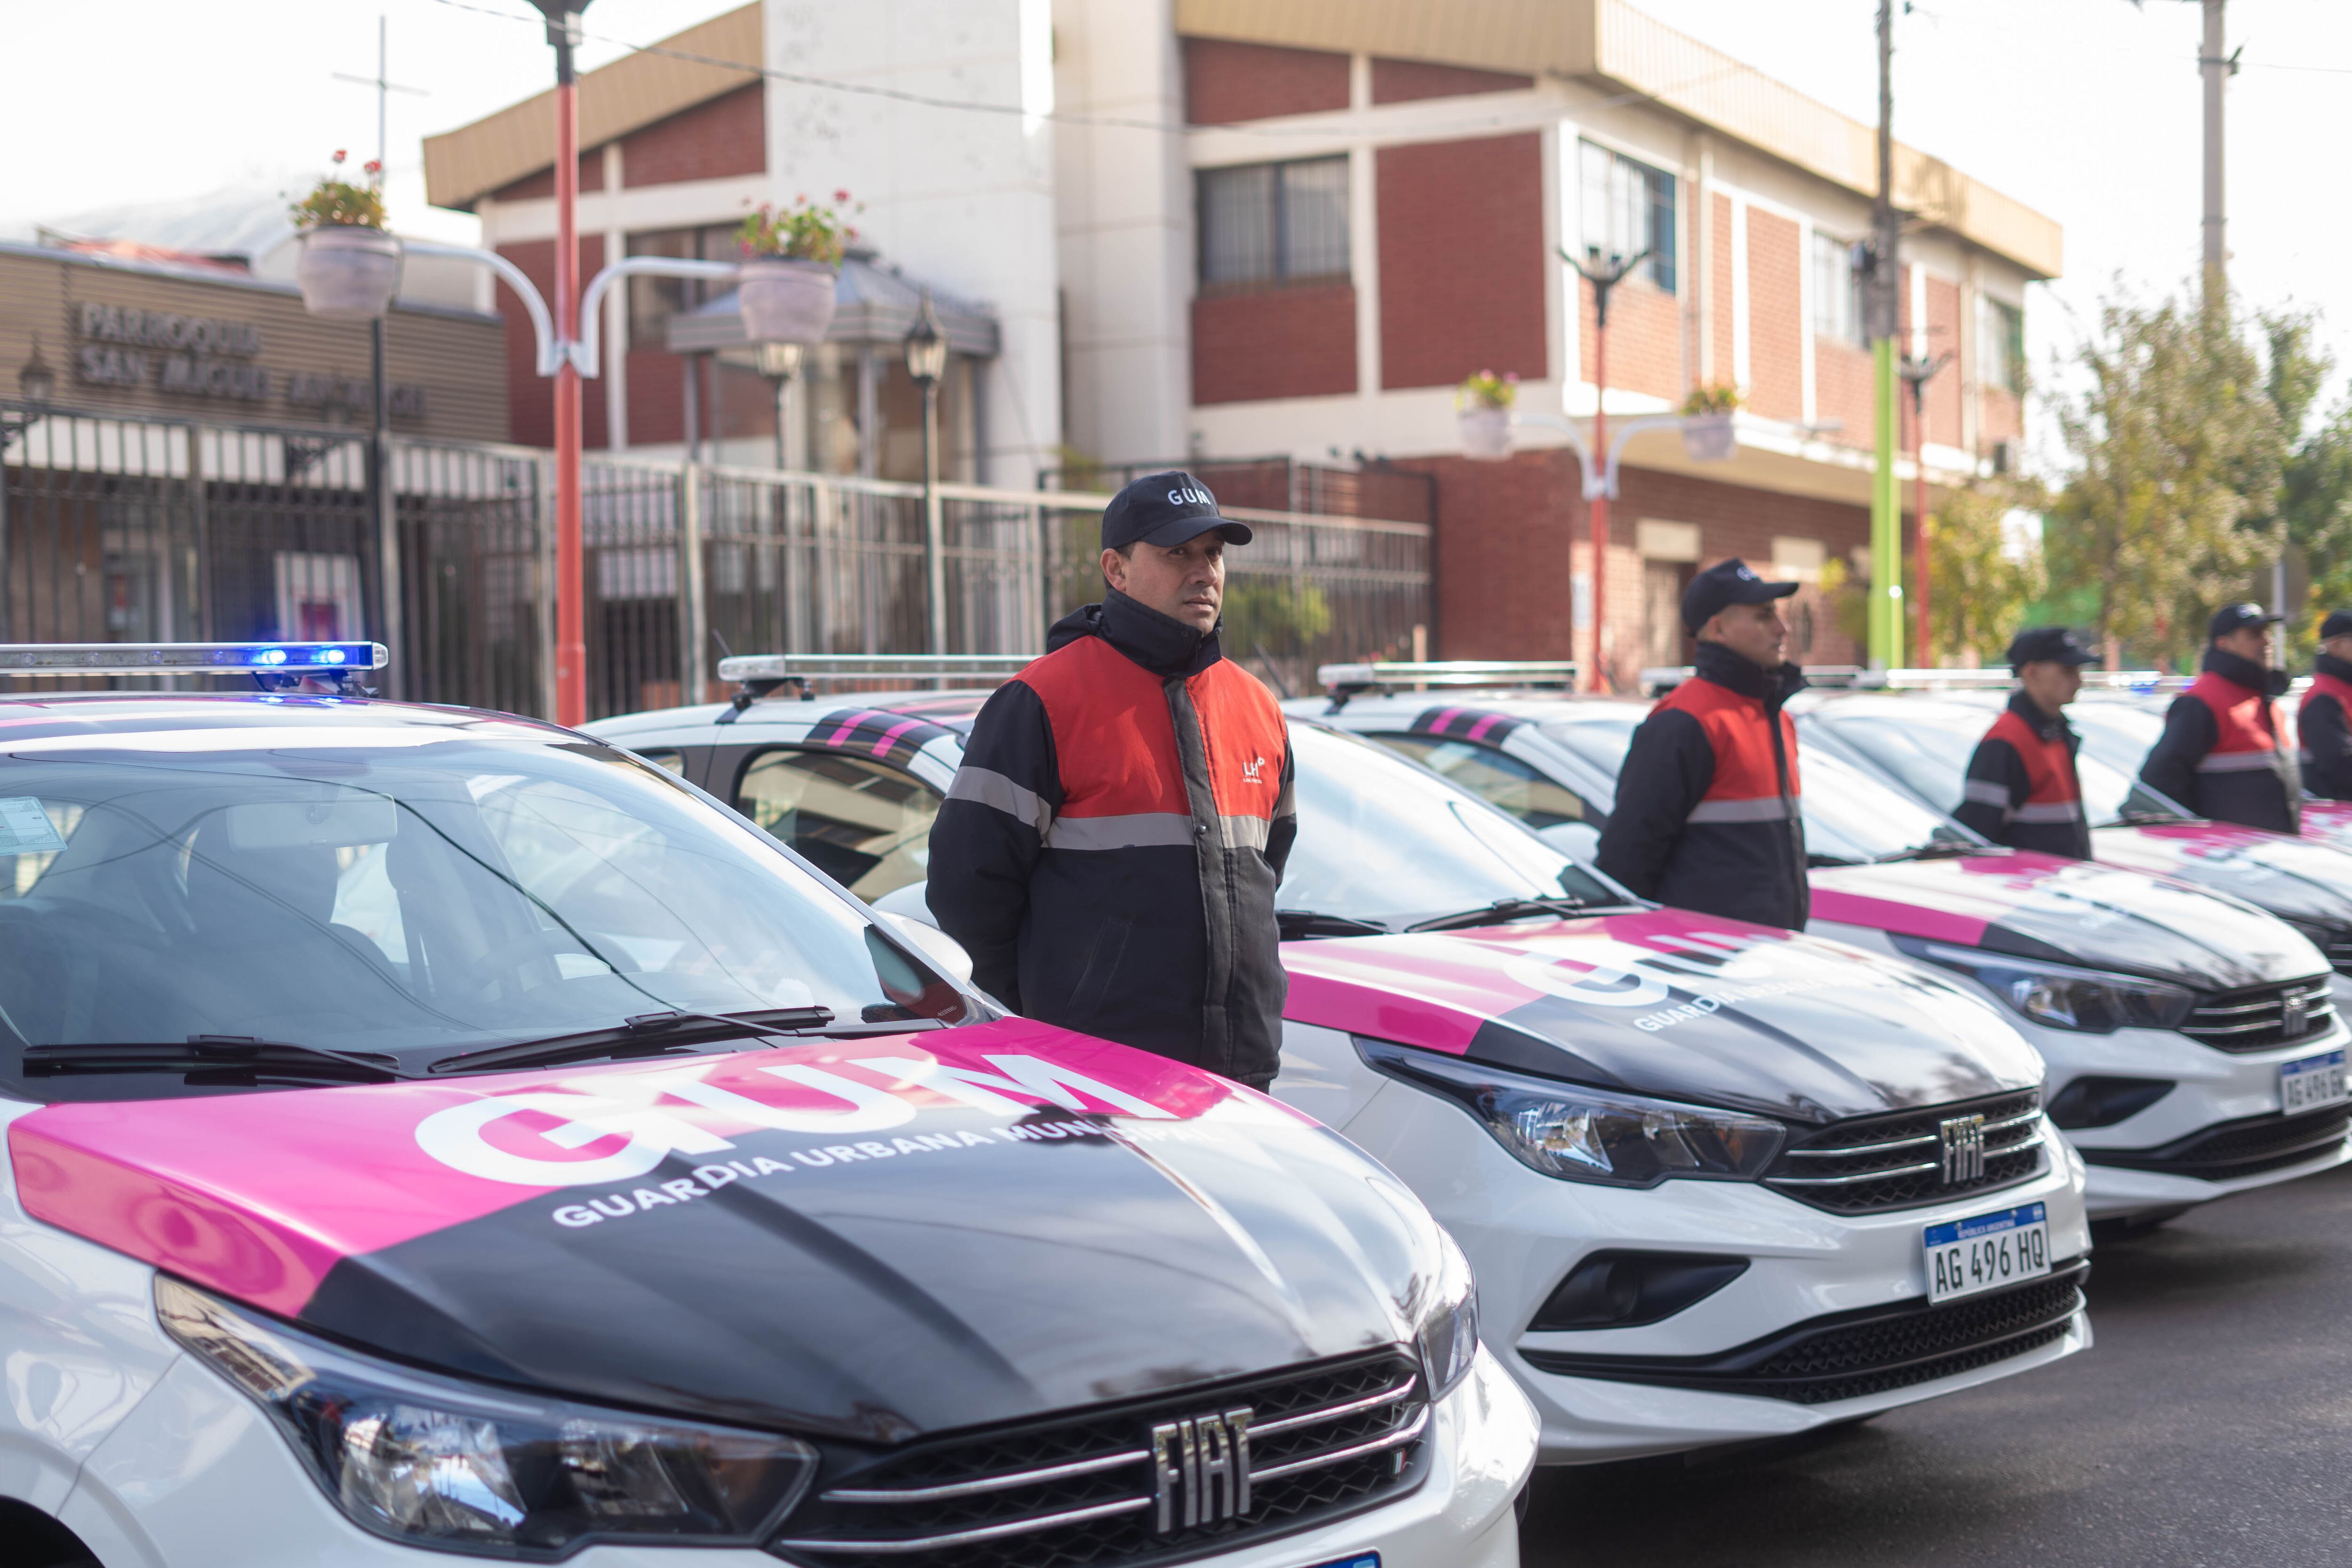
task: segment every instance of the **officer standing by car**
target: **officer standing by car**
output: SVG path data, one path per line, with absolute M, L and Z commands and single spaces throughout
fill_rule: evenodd
M 2168 710 L 2164 731 L 2142 765 L 2141 782 L 2202 817 L 2288 834 L 2298 833 L 2300 784 L 2294 760 L 2284 749 L 2274 701 L 2290 685 L 2284 671 L 2269 668 L 2270 627 L 2284 618 L 2252 603 L 2227 605 L 2213 616 L 2200 676 Z
M 2081 741 L 2063 717 L 2063 710 L 2081 690 L 2083 668 L 2098 659 L 2064 627 L 2044 626 L 2021 629 L 2009 647 L 2007 658 L 2019 684 L 2007 707 L 1974 752 L 1967 772 L 1964 798 L 1952 815 L 1960 822 L 1993 843 L 2083 860 L 2091 858 L 2091 844 L 2075 762 Z
M 1698 642 L 1694 676 L 1663 700 L 1633 734 L 1596 855 L 1600 868 L 1643 898 L 1717 915 L 1795 929 L 1806 924 L 1809 894 L 1795 729 L 1782 705 L 1807 683 L 1784 655 L 1788 630 L 1777 602 L 1797 592 L 1798 583 L 1761 581 L 1743 562 L 1732 558 L 1696 574 L 1682 598 L 1682 621 Z
M 941 928 L 971 953 L 976 983 L 1025 1016 L 1181 1060 L 1264 1089 L 1276 1074 L 1286 979 L 1279 960 L 1275 893 L 1296 832 L 1293 767 L 1285 719 L 1271 691 L 1222 655 L 1218 637 L 1226 545 L 1246 545 L 1252 530 L 1220 515 L 1213 494 L 1190 474 L 1172 470 L 1134 480 L 1105 509 L 1099 564 L 1108 584 L 1101 603 L 1081 607 L 1051 628 L 1047 653 L 992 695 L 977 717 L 958 773 L 931 831 L 928 901 Z
M 2333 800 L 2352 800 L 2352 610 L 2331 611 L 2320 626 L 2320 650 L 2315 663 L 2312 683 L 2298 709 L 2298 727 L 2303 785 L 2315 795 Z

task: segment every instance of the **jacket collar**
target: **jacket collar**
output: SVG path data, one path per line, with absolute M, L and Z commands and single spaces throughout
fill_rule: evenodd
M 2047 714 L 2022 688 L 2013 691 L 2007 706 L 2009 710 L 2022 721 L 2045 741 L 2072 735 L 2071 727 L 2063 714 L 2053 716 Z
M 2315 673 L 2327 675 L 2343 681 L 2352 684 L 2352 661 L 2344 660 L 2324 653 L 2316 655 L 2315 662 Z
M 2270 669 L 2235 654 L 2209 645 L 2204 653 L 2200 668 L 2252 692 L 2274 697 L 2284 694 L 2290 685 L 2290 679 L 2284 670 Z
M 1223 656 L 1218 633 L 1223 624 L 1205 634 L 1148 607 L 1107 585 L 1102 603 L 1082 606 L 1056 623 L 1048 634 L 1047 651 L 1053 652 L 1084 636 L 1098 636 L 1130 661 L 1161 678 L 1197 675 L 1221 660 Z
M 1724 645 L 1705 641 L 1698 643 L 1694 666 L 1695 676 L 1745 696 L 1761 700 L 1768 709 L 1777 710 L 1788 698 L 1809 685 L 1799 667 L 1790 661 L 1770 671 Z

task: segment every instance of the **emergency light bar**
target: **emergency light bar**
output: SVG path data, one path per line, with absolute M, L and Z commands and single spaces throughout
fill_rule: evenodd
M 1466 687 L 1519 686 L 1574 688 L 1580 667 L 1573 661 L 1376 661 L 1321 665 L 1317 671 L 1318 684 L 1334 694 L 1402 686 Z
M 383 668 L 389 658 L 384 645 L 372 642 L 258 642 L 255 643 L 131 643 L 0 645 L 0 675 L 41 676 L 142 675 L 184 673 L 253 674 L 294 677 L 315 675 L 337 676 Z
M 1801 666 L 1801 669 L 1811 685 L 1824 687 L 1843 688 L 1864 687 L 1875 683 L 1876 676 L 1858 666 Z M 1638 681 L 1641 689 L 1657 696 L 1694 678 L 1695 666 L 1644 668 L 1639 671 Z
M 739 682 L 889 678 L 925 679 L 1010 679 L 1035 659 L 1036 655 L 749 655 L 722 658 L 716 669 L 720 679 Z
M 1899 668 L 1884 671 L 1883 685 L 1889 689 L 2006 689 L 2015 679 L 2006 667 L 1975 669 L 1949 668 Z M 2156 670 L 2126 670 L 2112 671 L 2085 668 L 2082 671 L 2084 686 L 2095 689 L 2125 689 L 2156 686 L 2163 678 Z

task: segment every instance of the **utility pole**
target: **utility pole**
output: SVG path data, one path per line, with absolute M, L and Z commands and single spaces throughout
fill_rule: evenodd
M 2203 181 L 2202 262 L 2207 288 L 2218 299 L 2225 295 L 2227 266 L 2224 137 L 2225 81 L 2239 69 L 2236 56 L 2225 55 L 2225 0 L 2202 0 L 2203 38 L 2199 63 L 2203 80 Z
M 1899 218 L 1895 206 L 1891 76 L 1893 0 L 1880 0 L 1878 11 L 1879 113 L 1877 142 L 1878 183 L 1874 205 L 1868 319 L 1874 368 L 1875 467 L 1872 494 L 1872 577 L 1869 627 L 1869 663 L 1879 669 L 1902 662 L 1903 637 L 1900 503 L 1895 461 L 1897 429 L 1895 342 L 1899 321 Z
M 1586 259 L 1580 261 L 1562 247 L 1559 255 L 1593 288 L 1596 317 L 1595 358 L 1596 397 L 1591 447 L 1598 462 L 1606 464 L 1608 450 L 1605 400 L 1608 379 L 1607 355 L 1609 309 L 1612 290 L 1651 254 L 1647 247 L 1629 258 L 1613 253 L 1603 258 L 1597 247 L 1588 247 Z M 1605 571 L 1610 500 L 1605 488 L 1588 485 L 1589 530 L 1592 552 L 1591 585 L 1593 644 L 1591 690 L 1613 690 L 1603 637 Z

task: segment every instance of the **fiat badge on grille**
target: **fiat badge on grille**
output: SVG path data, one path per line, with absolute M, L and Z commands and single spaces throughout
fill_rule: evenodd
M 1246 1406 L 1156 1425 L 1150 1430 L 1156 1503 L 1156 1530 L 1160 1533 L 1237 1518 L 1250 1508 L 1250 1468 L 1249 1430 L 1253 1410 Z

